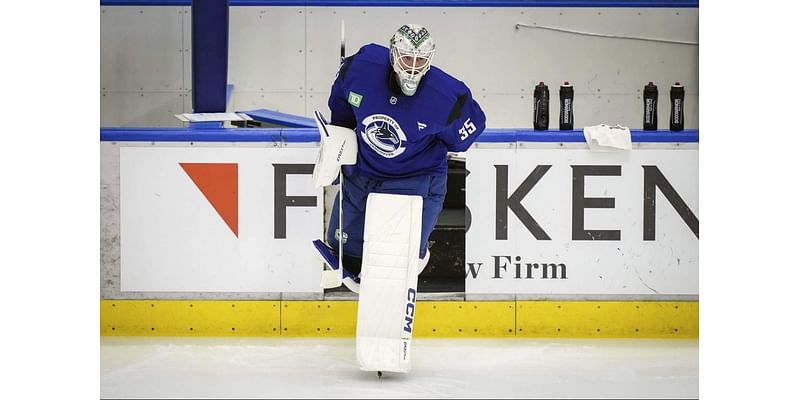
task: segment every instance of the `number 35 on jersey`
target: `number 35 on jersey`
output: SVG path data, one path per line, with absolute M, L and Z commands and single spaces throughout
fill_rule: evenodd
M 465 140 L 468 136 L 476 131 L 475 125 L 470 121 L 469 117 L 464 123 L 462 127 L 459 130 L 461 140 Z

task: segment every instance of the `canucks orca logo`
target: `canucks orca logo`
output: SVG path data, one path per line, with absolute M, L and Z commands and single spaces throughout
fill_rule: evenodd
M 392 150 L 394 146 L 398 145 L 400 142 L 398 135 L 387 128 L 387 124 L 379 122 L 375 124 L 375 136 L 379 141 L 379 143 L 385 143 L 389 144 L 387 151 L 388 150 Z
M 393 158 L 401 154 L 407 149 L 403 146 L 407 139 L 404 133 L 397 122 L 388 115 L 380 114 L 374 114 L 365 118 L 362 122 L 364 129 L 361 133 L 362 139 L 377 153 L 386 158 Z

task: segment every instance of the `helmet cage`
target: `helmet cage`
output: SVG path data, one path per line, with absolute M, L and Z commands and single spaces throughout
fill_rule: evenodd
M 435 50 L 435 43 L 429 38 L 427 30 L 421 26 L 415 25 L 403 25 L 392 38 L 390 42 L 390 52 L 392 68 L 397 75 L 397 79 L 401 86 L 401 88 L 406 95 L 413 95 L 416 90 L 419 83 L 424 75 L 429 71 Z
M 392 53 L 393 69 L 396 73 L 404 75 L 406 79 L 419 80 L 430 68 L 431 60 L 433 56 L 434 50 L 427 51 L 423 51 L 415 49 L 410 51 L 400 48 L 396 46 L 392 46 Z

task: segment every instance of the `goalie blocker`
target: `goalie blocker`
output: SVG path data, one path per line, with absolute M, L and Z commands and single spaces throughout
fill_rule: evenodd
M 356 334 L 356 352 L 360 369 L 366 371 L 377 371 L 408 372 L 411 366 L 410 361 L 411 341 L 415 312 L 417 277 L 420 263 L 419 259 L 423 201 L 421 196 L 372 193 L 367 200 L 361 277 Z

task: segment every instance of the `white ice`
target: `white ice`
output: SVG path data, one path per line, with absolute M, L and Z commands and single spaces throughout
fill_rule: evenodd
M 379 380 L 376 373 L 360 371 L 355 358 L 355 339 L 172 338 L 103 337 L 100 348 L 101 361 L 100 392 L 102 398 L 181 397 L 289 398 L 304 397 L 328 398 L 495 397 L 536 397 L 559 398 L 567 397 L 664 398 L 699 397 L 698 340 L 536 339 L 413 339 L 412 370 L 408 375 L 387 373 Z

